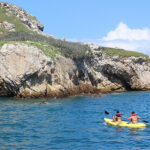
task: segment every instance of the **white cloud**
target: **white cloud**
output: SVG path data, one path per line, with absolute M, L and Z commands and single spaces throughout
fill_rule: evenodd
M 150 29 L 146 28 L 142 29 L 131 29 L 125 24 L 121 22 L 116 29 L 109 32 L 106 37 L 105 37 L 101 40 L 107 41 L 116 40 L 120 39 L 118 40 L 150 40 Z
M 150 30 L 149 28 L 137 29 L 132 29 L 130 28 L 125 24 L 121 22 L 117 27 L 117 28 L 109 32 L 108 32 L 107 36 L 102 38 L 102 39 L 97 41 L 96 43 L 107 47 L 115 47 L 122 48 L 128 50 L 132 50 L 137 51 L 150 55 Z

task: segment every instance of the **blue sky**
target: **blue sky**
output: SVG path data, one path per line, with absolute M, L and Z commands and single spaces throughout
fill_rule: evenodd
M 44 32 L 48 34 L 53 35 L 58 38 L 62 38 L 64 37 L 68 39 L 68 40 L 77 41 L 91 42 L 102 45 L 106 46 L 117 47 L 144 52 L 145 53 L 150 54 L 150 8 L 149 10 L 150 4 L 150 0 L 45 0 L 41 1 L 35 0 L 8 0 L 5 2 L 9 2 L 16 5 L 21 7 L 31 14 L 37 17 L 37 18 L 45 27 Z

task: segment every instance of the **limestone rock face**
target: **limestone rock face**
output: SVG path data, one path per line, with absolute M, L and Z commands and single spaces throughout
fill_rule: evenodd
M 93 49 L 94 56 L 87 59 L 86 60 L 87 67 L 90 73 L 92 74 L 94 82 L 95 82 L 97 87 L 101 89 L 105 89 L 116 90 L 118 89 L 123 90 L 149 90 L 150 88 L 150 63 L 148 63 L 146 59 L 141 57 L 126 57 L 122 58 L 117 56 L 105 56 L 102 52 L 102 51 L 99 46 L 99 48 L 95 49 Z
M 81 59 L 77 59 L 73 60 L 60 55 L 57 55 L 54 62 L 50 57 L 45 56 L 45 55 L 41 50 L 36 47 L 27 45 L 22 43 L 16 43 L 14 44 L 4 44 L 0 50 L 0 95 L 6 96 L 27 97 L 61 97 L 86 93 L 90 93 L 95 94 L 120 91 L 133 90 L 150 90 L 150 64 L 145 59 L 141 57 L 137 57 L 121 58 L 117 56 L 108 56 L 104 55 L 100 47 L 91 48 L 93 55 L 91 56 L 87 55 Z
M 14 31 L 15 31 L 15 25 L 7 22 L 8 21 L 2 21 L 4 22 L 0 23 L 0 28 L 2 28 L 6 29 L 6 30 L 11 32 Z
M 38 49 L 35 47 L 30 46 L 23 44 L 4 44 L 0 51 L 0 75 L 1 83 L 0 82 L 1 87 L 3 92 L 4 90 L 4 94 L 7 93 L 7 95 L 23 95 L 19 93 L 27 92 L 26 91 L 27 88 L 28 93 L 35 91 L 36 92 L 43 92 L 46 88 L 44 85 L 44 78 L 47 71 L 47 69 L 51 69 L 52 63 L 51 59 L 46 57 L 43 53 L 43 52 Z M 35 87 L 35 85 L 37 90 L 31 88 L 34 87 Z M 47 65 L 49 67 L 46 69 Z
M 93 88 L 89 82 L 80 82 L 77 75 L 78 70 L 77 66 L 74 61 L 68 58 L 58 55 L 56 58 L 55 64 L 50 57 L 45 56 L 43 52 L 37 48 L 32 46 L 29 46 L 25 44 L 21 44 L 5 44 L 0 50 L 0 95 L 6 96 L 29 97 L 62 97 L 76 94 L 87 93 L 93 90 Z
M 6 9 L 7 15 L 9 16 L 11 14 L 15 15 L 18 19 L 19 17 L 19 21 L 20 19 L 22 23 L 26 25 L 29 29 L 31 29 L 35 31 L 42 31 L 44 30 L 44 26 L 32 16 L 30 15 L 21 8 L 17 6 L 7 3 L 3 2 L 0 2 L 0 6 Z

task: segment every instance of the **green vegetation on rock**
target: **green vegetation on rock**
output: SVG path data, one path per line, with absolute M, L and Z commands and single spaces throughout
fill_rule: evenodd
M 18 18 L 12 14 L 7 12 L 6 10 L 7 9 L 1 6 L 0 7 L 0 22 L 7 21 L 7 22 L 15 25 L 15 30 L 18 31 L 32 32 L 34 32 L 30 30 L 18 19 L 20 18 Z M 3 32 L 3 34 L 7 33 L 8 31 L 4 29 L 0 28 L 0 32 Z
M 90 51 L 90 49 L 88 45 L 83 45 L 85 44 L 71 42 L 59 40 L 51 37 L 47 37 L 42 35 L 29 33 L 27 32 L 20 31 L 18 32 L 11 32 L 4 36 L 0 37 L 0 41 L 2 42 L 13 41 L 26 41 L 39 42 L 43 42 L 47 44 L 47 45 L 51 45 L 57 48 L 62 55 L 66 57 L 75 58 L 81 58 L 85 56 L 87 51 Z
M 37 18 L 36 17 L 29 14 L 29 15 L 32 20 L 36 20 L 37 22 Z
M 34 46 L 38 48 L 43 51 L 43 53 L 47 56 L 51 57 L 53 60 L 54 62 L 55 60 L 55 58 L 56 54 L 60 54 L 60 53 L 58 48 L 48 44 L 44 42 L 39 42 L 25 41 L 24 43 L 28 45 Z
M 0 48 L 6 43 L 4 42 L 0 42 Z
M 48 43 L 43 42 L 39 42 L 25 41 L 10 41 L 8 42 L 0 42 L 0 48 L 5 44 L 17 44 L 22 43 L 30 46 L 34 46 L 43 51 L 43 52 L 46 56 L 51 57 L 54 62 L 55 60 L 56 54 L 60 54 L 59 50 L 57 50 L 59 49 L 51 45 L 46 44 Z
M 143 57 L 147 59 L 148 60 L 149 60 L 149 56 L 139 52 L 125 50 L 123 49 L 110 48 L 106 47 L 102 47 L 102 49 L 103 53 L 107 56 L 112 56 L 127 57 L 133 57 L 131 56 L 138 57 Z
M 11 11 L 7 10 L 7 7 L 2 7 L 4 6 L 0 5 L 0 23 L 7 22 L 14 25 L 15 27 L 15 32 L 10 32 L 5 29 L 6 28 L 0 27 L 0 46 L 7 42 L 15 41 L 22 42 L 26 44 L 33 45 L 37 47 L 43 51 L 46 56 L 50 56 L 54 59 L 56 54 L 60 54 L 66 57 L 68 57 L 74 59 L 82 58 L 88 55 L 89 57 L 94 56 L 94 54 L 91 50 L 89 46 L 81 43 L 70 42 L 61 40 L 46 36 L 38 34 L 38 33 L 31 30 L 24 24 L 21 21 L 17 16 L 13 15 L 13 11 L 15 15 L 15 7 L 10 8 Z M 103 47 L 101 48 L 104 54 L 108 56 L 130 57 L 132 56 L 137 57 L 143 57 L 150 61 L 149 56 L 146 55 L 141 53 L 132 51 L 128 51 L 121 49 Z M 33 20 L 38 20 L 33 16 L 27 13 L 26 15 L 30 17 L 29 18 Z

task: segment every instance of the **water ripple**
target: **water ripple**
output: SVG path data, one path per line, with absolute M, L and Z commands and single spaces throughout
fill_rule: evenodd
M 119 149 L 126 150 L 130 149 L 134 150 L 139 149 L 149 149 L 150 141 L 149 142 L 150 136 L 150 124 L 147 124 L 147 126 L 144 130 L 124 128 L 116 128 L 105 124 L 103 118 L 107 117 L 111 118 L 115 113 L 115 110 L 119 109 L 125 116 L 130 116 L 131 111 L 135 110 L 142 119 L 140 120 L 146 120 L 150 122 L 150 108 L 149 110 L 150 102 L 150 92 L 127 92 L 125 93 L 121 93 L 104 95 L 101 97 L 92 98 L 87 96 L 72 97 L 64 99 L 54 99 L 56 100 L 44 99 L 48 103 L 41 105 L 36 103 L 42 100 L 39 99 L 29 100 L 24 99 L 0 98 L 0 149 L 5 150 L 9 149 L 13 150 L 24 149 L 22 150 L 32 149 L 41 150 L 41 149 L 45 150 L 50 149 L 59 150 L 95 150 L 100 149 L 104 150 L 111 149 Z M 107 110 L 111 115 L 106 116 L 103 110 Z

